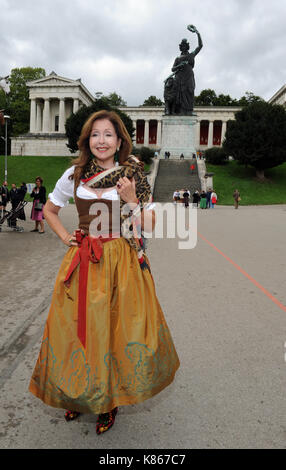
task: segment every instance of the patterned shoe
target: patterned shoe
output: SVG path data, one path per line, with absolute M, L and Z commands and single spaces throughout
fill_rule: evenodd
M 96 432 L 98 435 L 103 433 L 110 429 L 113 425 L 115 421 L 115 417 L 118 411 L 118 406 L 111 411 L 106 413 L 100 414 L 99 414 L 96 425 Z
M 80 413 L 76 411 L 67 410 L 65 413 L 64 418 L 65 416 L 65 420 L 69 422 L 70 421 L 74 420 L 79 417 L 81 413 Z

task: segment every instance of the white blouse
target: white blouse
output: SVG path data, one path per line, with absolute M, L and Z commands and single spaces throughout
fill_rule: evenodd
M 68 178 L 74 173 L 75 165 L 66 170 L 57 182 L 53 191 L 53 192 L 48 195 L 48 197 L 53 204 L 60 207 L 64 207 L 68 205 L 69 199 L 74 197 L 74 180 Z M 88 200 L 89 199 L 98 199 L 97 195 L 84 187 L 82 180 L 77 188 L 76 194 L 79 198 Z M 103 192 L 101 197 L 107 200 L 119 200 L 119 196 L 115 188 L 111 190 L 107 190 Z M 151 210 L 155 208 L 155 203 L 150 203 L 143 207 L 147 210 Z

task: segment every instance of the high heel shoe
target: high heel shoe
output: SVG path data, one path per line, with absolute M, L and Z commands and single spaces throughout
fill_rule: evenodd
M 99 414 L 96 425 L 96 433 L 99 435 L 105 432 L 110 429 L 113 425 L 115 421 L 115 417 L 118 411 L 118 406 L 111 411 L 106 413 L 100 414 Z
M 79 417 L 81 413 L 76 411 L 67 410 L 64 415 L 65 420 L 68 421 L 72 421 Z

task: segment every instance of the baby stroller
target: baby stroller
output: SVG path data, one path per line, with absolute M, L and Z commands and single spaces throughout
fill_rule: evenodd
M 13 231 L 22 232 L 24 231 L 24 228 L 16 225 L 17 217 L 17 215 L 23 214 L 24 208 L 27 203 L 27 201 L 21 201 L 16 207 L 16 208 L 9 211 L 7 211 L 3 209 L 0 213 L 0 233 L 2 230 L 2 226 L 5 220 L 7 220 L 7 226 L 13 230 Z

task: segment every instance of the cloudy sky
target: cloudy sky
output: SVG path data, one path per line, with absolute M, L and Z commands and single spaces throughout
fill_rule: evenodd
M 47 75 L 53 71 L 61 76 L 73 79 L 81 78 L 83 83 L 93 95 L 99 91 L 105 94 L 115 91 L 122 96 L 129 106 L 142 104 L 151 94 L 163 99 L 163 80 L 170 74 L 174 60 L 179 54 L 178 45 L 183 38 L 188 38 L 192 51 L 197 47 L 197 36 L 186 29 L 187 24 L 194 24 L 201 34 L 204 47 L 195 59 L 196 95 L 206 88 L 212 88 L 218 93 L 230 94 L 233 98 L 239 98 L 249 91 L 268 99 L 286 83 L 286 64 L 285 55 L 286 33 L 286 0 L 0 0 L 0 76 L 9 75 L 11 68 L 28 66 L 45 68 Z

